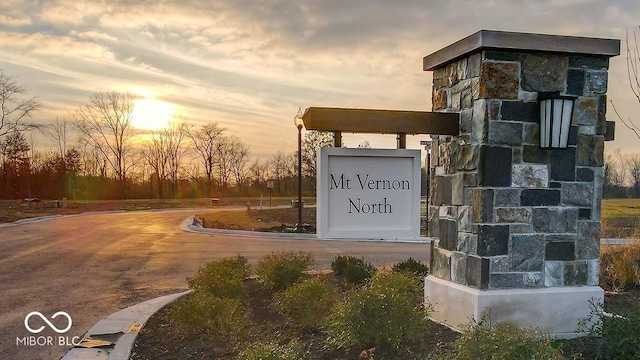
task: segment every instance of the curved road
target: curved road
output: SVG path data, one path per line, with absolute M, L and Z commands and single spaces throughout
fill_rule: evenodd
M 352 255 L 361 256 L 376 265 L 387 265 L 412 257 L 428 262 L 429 244 L 305 240 L 274 238 L 257 238 L 184 232 L 178 229 L 179 223 L 186 217 L 194 214 L 195 210 L 172 210 L 105 214 L 90 214 L 53 220 L 0 227 L 0 359 L 58 359 L 72 346 L 67 344 L 75 336 L 81 336 L 94 324 L 106 316 L 123 308 L 152 298 L 187 289 L 186 278 L 193 275 L 198 268 L 212 260 L 242 254 L 255 264 L 262 256 L 275 252 L 289 250 L 313 253 L 318 268 L 328 268 L 336 255 Z M 57 334 L 41 319 L 36 316 L 29 318 L 29 326 L 34 330 L 44 325 L 45 330 L 36 334 L 28 333 L 24 323 L 26 315 L 33 311 L 40 311 L 60 330 L 69 323 L 61 316 L 51 320 L 52 315 L 59 311 L 66 311 L 74 321 L 71 330 L 61 335 Z M 29 335 L 36 344 L 29 344 Z M 53 338 L 53 344 L 45 343 Z

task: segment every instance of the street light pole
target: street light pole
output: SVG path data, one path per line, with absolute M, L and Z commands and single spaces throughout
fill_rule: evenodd
M 430 176 L 431 156 L 432 140 L 426 141 L 420 141 L 420 144 L 425 146 L 425 150 L 427 151 L 426 160 L 426 199 L 425 228 L 425 236 L 429 236 L 429 213 L 430 193 L 431 187 L 430 180 L 431 182 Z
M 298 222 L 296 226 L 296 232 L 303 232 L 302 215 L 302 167 L 301 144 L 302 140 L 301 135 L 301 131 L 303 126 L 302 113 L 301 108 L 299 108 L 298 112 L 294 118 L 294 124 L 296 125 L 298 132 L 298 199 L 297 203 L 298 211 Z

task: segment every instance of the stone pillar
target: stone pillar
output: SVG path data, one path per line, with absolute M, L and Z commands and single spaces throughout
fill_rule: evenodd
M 433 318 L 455 328 L 472 319 L 478 321 L 487 315 L 492 322 L 507 321 L 523 327 L 534 326 L 557 337 L 575 337 L 578 320 L 589 315 L 589 299 L 603 300 L 603 290 L 598 286 L 600 217 L 603 178 L 602 173 L 604 140 L 613 127 L 605 121 L 608 59 L 619 54 L 619 40 L 614 40 L 486 31 L 482 31 L 424 58 L 424 70 L 433 71 L 433 111 L 460 112 L 460 136 L 432 136 L 429 206 L 429 228 L 432 239 L 431 274 L 425 281 L 425 297 L 434 306 Z M 555 92 L 576 96 L 568 149 L 540 149 L 538 93 Z

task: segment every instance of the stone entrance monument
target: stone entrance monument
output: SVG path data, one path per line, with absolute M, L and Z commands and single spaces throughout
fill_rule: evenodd
M 556 337 L 578 336 L 577 323 L 590 314 L 590 302 L 603 301 L 603 291 L 599 286 L 599 246 L 604 141 L 613 139 L 615 123 L 606 121 L 606 99 L 609 58 L 620 54 L 620 40 L 489 31 L 481 31 L 423 58 L 424 70 L 433 71 L 433 112 L 327 108 L 309 108 L 302 117 L 307 130 L 334 131 L 336 147 L 341 147 L 341 132 L 372 133 L 397 133 L 398 149 L 405 149 L 407 134 L 432 134 L 428 216 L 431 241 L 431 275 L 425 279 L 425 296 L 434 309 L 433 318 L 456 329 L 470 321 L 508 322 L 521 327 L 535 327 Z M 329 199 L 331 191 L 343 214 L 384 217 L 394 213 L 393 194 L 412 189 L 410 171 L 398 171 L 391 177 L 353 169 L 348 162 L 320 173 L 320 196 Z M 331 220 L 326 213 L 328 201 L 319 210 L 319 229 L 329 236 L 374 236 L 384 233 L 385 223 L 374 220 L 360 221 Z M 375 152 L 345 154 L 337 149 L 324 157 L 350 155 L 371 158 Z M 347 192 L 358 188 L 372 192 L 378 194 L 369 200 L 363 194 Z M 415 207 L 409 206 L 401 215 L 415 219 Z M 399 221 L 402 232 L 414 228 Z M 399 235 L 394 233 L 385 237 L 393 239 Z
M 509 322 L 520 327 L 536 327 L 557 337 L 576 337 L 578 320 L 589 316 L 589 300 L 603 301 L 603 291 L 599 286 L 599 245 L 604 141 L 613 138 L 613 124 L 605 119 L 609 58 L 619 54 L 619 40 L 488 31 L 480 31 L 424 58 L 424 70 L 433 71 L 433 111 L 460 113 L 459 135 L 433 135 L 430 173 L 429 230 L 432 238 L 431 275 L 426 278 L 425 295 L 434 308 L 432 318 L 455 328 L 471 320 L 479 321 L 485 316 L 492 322 Z M 540 118 L 540 99 L 550 94 L 575 96 L 566 148 L 542 148 Z

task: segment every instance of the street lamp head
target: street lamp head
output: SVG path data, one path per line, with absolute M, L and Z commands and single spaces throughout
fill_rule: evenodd
M 303 126 L 303 118 L 302 120 L 303 114 L 300 107 L 295 117 L 294 118 L 294 123 L 298 130 L 301 130 Z

